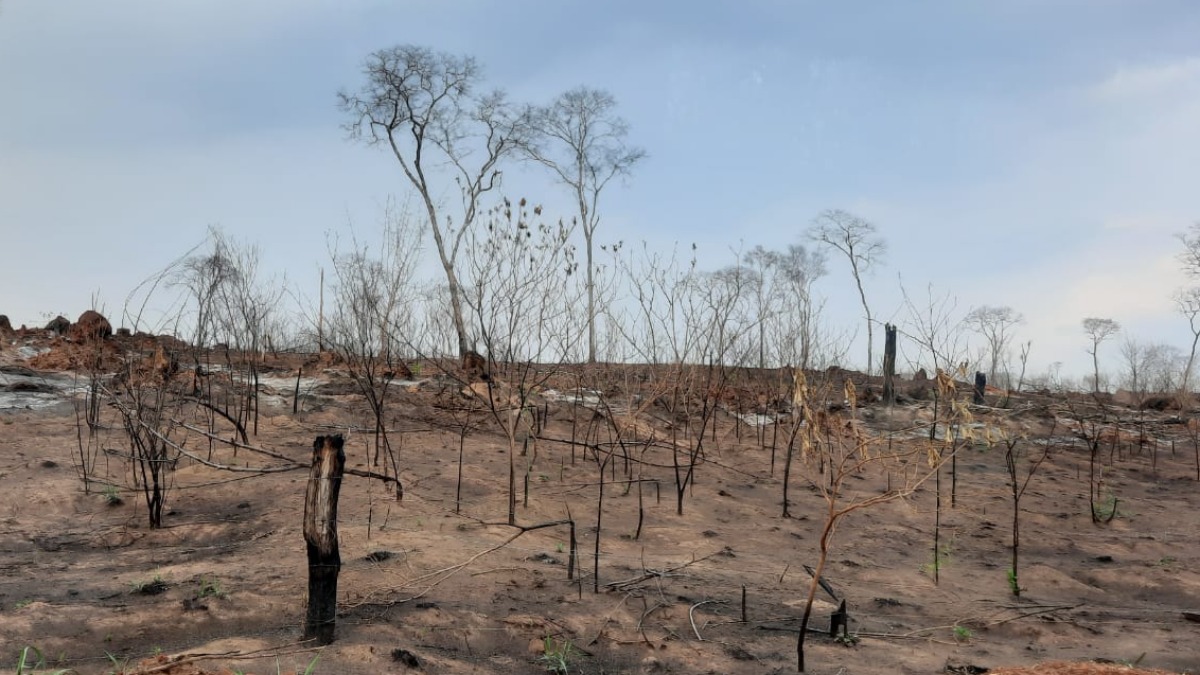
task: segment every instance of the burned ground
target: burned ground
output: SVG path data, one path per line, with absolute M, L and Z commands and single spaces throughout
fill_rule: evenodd
M 342 561 L 337 642 L 321 651 L 315 672 L 528 673 L 562 663 L 579 673 L 782 673 L 795 671 L 795 636 L 825 515 L 816 466 L 792 472 L 790 518 L 780 517 L 790 379 L 777 371 L 731 371 L 715 381 L 708 372 L 629 366 L 554 369 L 531 399 L 538 419 L 521 433 L 516 520 L 520 526 L 573 518 L 580 554 L 569 579 L 570 537 L 567 525 L 522 533 L 506 524 L 509 446 L 480 398 L 430 362 L 413 381 L 392 381 L 386 420 L 405 488 L 402 502 L 379 480 L 346 476 L 339 511 Z M 1045 393 L 969 409 L 976 440 L 962 445 L 954 468 L 941 471 L 941 544 L 933 551 L 936 485 L 850 515 L 838 528 L 824 577 L 850 608 L 849 640 L 823 636 L 833 606 L 821 591 L 806 657 L 812 673 L 927 673 L 1100 659 L 1180 672 L 1198 672 L 1196 611 L 1200 611 L 1200 555 L 1195 446 L 1187 412 L 1140 410 Z M 233 473 L 181 458 L 171 473 L 162 529 L 148 529 L 145 504 L 128 468 L 128 444 L 111 410 L 100 414 L 102 452 L 87 493 L 78 473 L 80 388 L 61 386 L 57 404 L 40 398 L 36 408 L 0 410 L 0 551 L 0 643 L 10 664 L 23 646 L 37 647 L 50 664 L 86 672 L 161 668 L 158 672 L 305 670 L 317 651 L 299 643 L 307 575 L 301 520 L 307 473 L 300 469 L 262 475 Z M 374 471 L 372 420 L 341 363 L 320 362 L 291 386 L 305 357 L 286 357 L 264 368 L 258 429 L 249 442 L 303 465 L 316 435 L 346 433 L 349 468 Z M 882 448 L 926 445 L 933 401 L 912 399 L 892 409 L 873 402 L 845 412 Z M 1020 597 L 1009 586 L 1012 503 L 1001 438 L 1020 438 L 1030 451 L 1050 450 L 1022 498 Z M 694 448 L 706 400 L 717 406 L 679 515 L 674 467 Z M 263 465 L 256 453 L 191 435 L 186 448 L 225 466 Z M 849 495 L 881 494 L 901 480 L 901 472 L 869 469 L 847 479 Z M 1089 432 L 1100 436 L 1101 508 L 1111 521 L 1094 523 L 1089 504 Z M 865 377 L 840 371 L 828 388 L 838 408 L 845 377 L 865 389 Z M 189 655 L 169 670 L 157 655 Z M 484 390 L 506 387 L 503 371 Z M 687 379 L 686 395 L 677 396 L 674 383 Z M 9 352 L 8 367 L 29 362 Z M 603 512 L 596 510 L 603 473 Z

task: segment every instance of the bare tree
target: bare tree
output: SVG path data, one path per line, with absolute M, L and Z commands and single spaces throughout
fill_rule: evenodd
M 1121 385 L 1133 394 L 1138 405 L 1144 404 L 1149 394 L 1165 394 L 1176 390 L 1184 367 L 1185 359 L 1179 349 L 1173 345 L 1140 341 L 1131 336 L 1127 336 L 1120 348 L 1125 369 Z
M 1091 346 L 1087 351 L 1093 358 L 1094 369 L 1093 388 L 1093 393 L 1100 393 L 1100 378 L 1098 360 L 1098 347 L 1103 342 L 1120 331 L 1120 326 L 1115 320 L 1104 318 L 1089 317 L 1082 320 L 1082 326 L 1085 333 L 1091 341 Z
M 973 330 L 984 338 L 988 345 L 988 381 L 995 384 L 998 366 L 1008 373 L 1008 350 L 1013 336 L 1012 329 L 1024 321 L 1023 316 L 1010 307 L 981 306 L 972 310 L 965 318 L 965 323 Z M 1011 385 L 1005 382 L 1006 388 Z
M 555 227 L 539 221 L 542 211 L 540 206 L 532 206 L 532 214 L 525 199 L 514 204 L 508 199 L 488 212 L 487 235 L 473 235 L 468 258 L 466 303 L 489 360 L 486 381 L 467 387 L 472 396 L 486 407 L 506 438 L 509 465 L 507 525 L 516 526 L 517 434 L 523 434 L 525 445 L 536 442 L 533 397 L 557 371 L 555 367 L 572 348 L 556 336 L 553 328 L 570 309 L 558 291 L 576 270 L 569 228 L 560 221 Z M 522 452 L 527 458 L 525 472 L 527 480 L 537 455 L 536 444 L 532 455 Z
M 780 290 L 774 272 L 774 260 L 775 252 L 766 250 L 761 246 L 757 246 L 743 255 L 743 263 L 755 277 L 757 281 L 751 288 L 757 322 L 757 367 L 766 368 L 766 337 L 771 320 L 779 304 Z
M 588 338 L 587 362 L 596 362 L 596 286 L 594 276 L 594 236 L 600 222 L 599 201 L 601 193 L 614 177 L 629 175 L 634 165 L 646 157 L 644 149 L 626 146 L 629 124 L 615 113 L 616 101 L 608 91 L 579 87 L 560 94 L 550 105 L 536 109 L 533 116 L 534 133 L 531 142 L 524 147 L 528 156 L 550 170 L 556 178 L 570 189 L 577 203 L 579 224 L 585 240 Z
M 365 83 L 357 93 L 339 92 L 340 108 L 351 116 L 344 126 L 351 138 L 372 145 L 386 145 L 423 201 L 427 220 L 449 288 L 449 297 L 460 355 L 469 350 L 456 262 L 463 241 L 478 216 L 481 197 L 496 187 L 500 180 L 499 164 L 525 144 L 529 131 L 530 111 L 515 109 L 502 92 L 476 93 L 482 75 L 476 60 L 411 45 L 402 45 L 373 52 L 364 62 Z M 436 198 L 443 186 L 442 181 L 452 181 L 457 185 L 462 200 L 457 222 L 441 215 Z
M 1192 340 L 1191 349 L 1188 350 L 1187 363 L 1183 370 L 1183 377 L 1179 383 L 1179 393 L 1186 396 L 1192 387 L 1192 373 L 1196 363 L 1196 347 L 1200 345 L 1200 286 L 1193 286 L 1189 288 L 1184 288 L 1175 292 L 1175 306 L 1179 312 L 1188 322 L 1188 327 L 1192 333 Z
M 1186 396 L 1190 391 L 1197 350 L 1200 340 L 1200 287 L 1193 286 L 1188 288 L 1178 290 L 1174 296 L 1179 313 L 1188 320 L 1192 336 L 1192 340 L 1186 364 L 1180 384 L 1180 396 Z M 1192 225 L 1187 232 L 1177 235 L 1183 247 L 1179 257 L 1185 271 L 1191 278 L 1200 278 L 1200 221 Z
M 964 320 L 957 308 L 957 299 L 948 292 L 939 297 L 935 296 L 932 284 L 927 287 L 927 299 L 920 305 L 909 295 L 902 282 L 901 287 L 906 313 L 903 333 L 924 352 L 928 351 L 933 371 L 942 370 L 948 373 L 957 373 L 967 352 L 961 327 Z M 921 363 L 919 357 L 914 369 Z
M 864 311 L 867 325 L 867 357 L 866 374 L 871 375 L 874 369 L 873 354 L 873 319 L 863 285 L 863 278 L 882 258 L 886 252 L 886 242 L 877 235 L 876 226 L 868 221 L 842 210 L 828 210 L 818 216 L 809 230 L 809 235 L 813 240 L 836 250 L 846 257 L 850 265 Z
M 329 243 L 335 273 L 334 294 L 335 305 L 330 315 L 327 339 L 332 347 L 346 362 L 350 375 L 364 396 L 372 415 L 374 442 L 373 465 L 378 466 L 382 455 L 395 476 L 398 492 L 401 487 L 398 473 L 399 469 L 385 422 L 392 381 L 399 376 L 402 380 L 409 370 L 403 358 L 414 353 L 410 339 L 414 278 L 421 245 L 420 228 L 390 202 L 385 208 L 380 242 L 376 250 L 352 237 L 350 251 L 340 250 L 336 241 Z
M 825 504 L 817 512 L 822 521 L 815 562 L 804 603 L 797 639 L 798 672 L 806 672 L 805 643 L 817 589 L 821 584 L 839 525 L 850 515 L 889 502 L 905 499 L 932 478 L 936 480 L 944 464 L 952 459 L 962 446 L 953 442 L 897 445 L 882 442 L 882 437 L 866 432 L 855 414 L 857 391 L 848 379 L 841 391 L 832 390 L 831 382 L 810 388 L 801 371 L 796 371 L 791 398 L 800 418 L 805 420 L 793 441 L 799 448 L 799 468 L 813 492 L 819 494 Z M 866 490 L 854 480 L 870 469 L 884 472 L 889 478 L 886 491 Z M 827 403 L 831 397 L 847 400 L 845 412 L 829 411 Z M 843 637 L 846 633 L 846 625 L 842 623 Z M 893 474 L 900 479 L 893 483 Z
M 1121 356 L 1124 361 L 1125 368 L 1122 385 L 1132 393 L 1138 406 L 1142 404 L 1148 391 L 1147 371 L 1151 368 L 1151 360 L 1154 356 L 1152 346 L 1144 345 L 1131 335 L 1127 335 L 1120 347 Z
M 622 336 L 634 358 L 656 364 L 694 361 L 700 357 L 697 346 L 700 339 L 694 317 L 698 315 L 696 289 L 700 272 L 696 269 L 695 246 L 691 257 L 682 261 L 675 249 L 669 258 L 652 251 L 644 241 L 642 246 L 624 255 L 614 249 L 614 256 L 633 303 L 631 320 L 618 323 Z
M 230 280 L 235 274 L 224 237 L 217 228 L 210 228 L 208 238 L 211 243 L 211 251 L 203 254 L 186 256 L 169 281 L 170 285 L 184 288 L 195 305 L 196 316 L 192 342 L 197 351 L 209 345 L 215 331 L 215 304 L 220 288 Z
M 750 351 L 744 344 L 744 339 L 759 321 L 747 305 L 756 287 L 761 285 L 762 280 L 754 270 L 741 263 L 739 258 L 739 263 L 708 273 L 702 273 L 697 279 L 696 291 L 701 297 L 707 319 L 704 323 L 707 330 L 702 353 L 718 365 L 736 365 L 744 362 Z
M 1176 234 L 1183 247 L 1182 251 L 1178 254 L 1185 271 L 1192 277 L 1200 277 L 1200 221 L 1191 225 L 1187 232 Z
M 793 363 L 803 369 L 808 369 L 816 338 L 816 315 L 820 305 L 813 299 L 812 284 L 826 272 L 824 254 L 799 245 L 790 245 L 782 251 L 771 251 L 758 246 L 743 255 L 743 262 L 761 279 L 753 289 L 753 299 L 758 319 L 758 366 L 765 369 L 767 361 L 768 335 L 778 352 L 775 356 L 776 364 Z

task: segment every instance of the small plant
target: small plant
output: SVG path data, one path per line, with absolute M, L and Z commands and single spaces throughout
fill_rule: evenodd
M 44 668 L 46 664 L 45 659 L 41 651 L 34 647 L 26 646 L 21 650 L 16 667 L 16 675 L 33 675 L 35 670 Z M 74 672 L 66 668 L 50 672 L 48 675 L 67 675 Z
M 564 546 L 563 542 L 556 542 L 555 548 L 556 552 L 560 554 L 564 553 Z
M 937 553 L 932 562 L 921 565 L 920 572 L 932 575 L 935 572 L 941 571 L 950 561 L 953 548 L 952 549 L 952 542 L 940 546 Z
M 1095 519 L 1106 523 L 1110 522 L 1121 515 L 1118 508 L 1119 504 L 1119 499 L 1110 490 L 1105 500 L 1094 507 L 1094 513 Z
M 544 639 L 544 651 L 540 658 L 547 672 L 553 673 L 557 675 L 567 675 L 570 671 L 570 661 L 577 651 L 573 644 L 568 640 L 557 640 L 547 635 Z
M 169 585 L 160 575 L 155 575 L 151 581 L 147 582 L 137 582 L 132 585 L 132 592 L 136 594 L 145 595 L 157 595 L 166 591 Z
M 24 599 L 26 600 L 21 600 L 14 603 L 14 610 L 20 610 L 30 605 L 33 601 L 29 599 Z
M 108 506 L 117 506 L 122 504 L 123 500 L 120 495 L 117 487 L 113 485 L 110 485 L 105 488 L 103 495 L 105 502 Z
M 1176 561 L 1174 557 L 1167 556 L 1160 559 L 1156 564 L 1157 566 L 1167 568 L 1172 566 Z
M 1017 572 L 1014 569 L 1010 568 L 1006 570 L 1007 582 L 1011 593 L 1015 596 L 1019 597 L 1022 589 L 1019 584 Z
M 305 670 L 303 671 L 303 675 L 311 675 L 315 672 L 316 666 L 320 658 L 320 654 L 318 652 L 309 663 Z
M 953 628 L 953 633 L 955 641 L 961 643 L 968 643 L 973 637 L 973 631 L 967 627 L 959 625 L 955 625 Z
M 121 661 L 113 654 L 106 651 L 105 655 L 113 666 L 113 670 L 111 672 L 115 675 L 126 672 L 128 663 L 128 659 Z M 105 637 L 105 642 L 111 642 L 112 638 L 111 634 Z
M 840 633 L 834 637 L 834 641 L 847 647 L 852 647 L 858 644 L 860 640 L 858 633 Z
M 219 580 L 214 577 L 201 577 L 199 584 L 199 588 L 195 596 L 198 599 L 210 597 L 219 598 L 224 598 L 226 594 L 223 590 Z

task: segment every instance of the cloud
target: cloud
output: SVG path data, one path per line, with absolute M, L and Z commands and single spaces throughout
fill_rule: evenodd
M 1064 361 L 1069 372 L 1086 372 L 1086 355 L 1082 350 L 1080 322 L 1090 316 L 1116 319 L 1127 333 L 1146 337 L 1157 342 L 1180 343 L 1185 333 L 1161 333 L 1165 318 L 1174 314 L 1171 292 L 1188 282 L 1177 258 L 1174 242 L 1169 237 L 1147 236 L 1145 230 L 1135 228 L 1108 228 L 1100 231 L 1092 242 L 1072 250 L 1062 250 L 1056 259 L 1042 262 L 1036 268 L 990 280 L 996 284 L 1005 284 L 1014 306 L 1028 317 L 1022 338 L 1034 341 L 1033 362 L 1040 367 L 1052 361 Z M 1153 231 L 1161 231 L 1164 227 L 1162 220 L 1146 216 L 1127 218 L 1127 222 L 1139 222 Z
M 1148 65 L 1123 66 L 1091 89 L 1097 99 L 1104 101 L 1138 100 L 1150 96 L 1159 96 L 1185 89 L 1200 87 L 1200 57 L 1193 57 L 1172 62 Z

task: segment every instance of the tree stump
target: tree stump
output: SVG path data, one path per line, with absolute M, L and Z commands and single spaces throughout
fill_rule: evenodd
M 341 565 L 337 532 L 337 504 L 345 461 L 343 449 L 344 441 L 341 435 L 317 437 L 314 442 L 311 472 L 305 500 L 304 528 L 309 572 L 307 611 L 304 633 L 304 640 L 315 640 L 320 645 L 328 645 L 334 641 L 336 614 L 337 581 Z
M 973 404 L 978 405 L 983 405 L 985 402 L 985 392 L 987 379 L 985 373 L 977 371 L 975 375 L 973 398 Z
M 843 637 L 849 636 L 848 627 L 848 623 L 849 617 L 847 607 L 846 600 L 842 599 L 837 610 L 831 616 L 829 634 L 831 638 L 837 638 L 840 629 Z
M 883 400 L 886 405 L 891 406 L 895 404 L 896 400 L 894 383 L 897 340 L 897 327 L 890 324 L 885 324 L 885 345 L 883 369 L 884 382 L 883 387 Z

